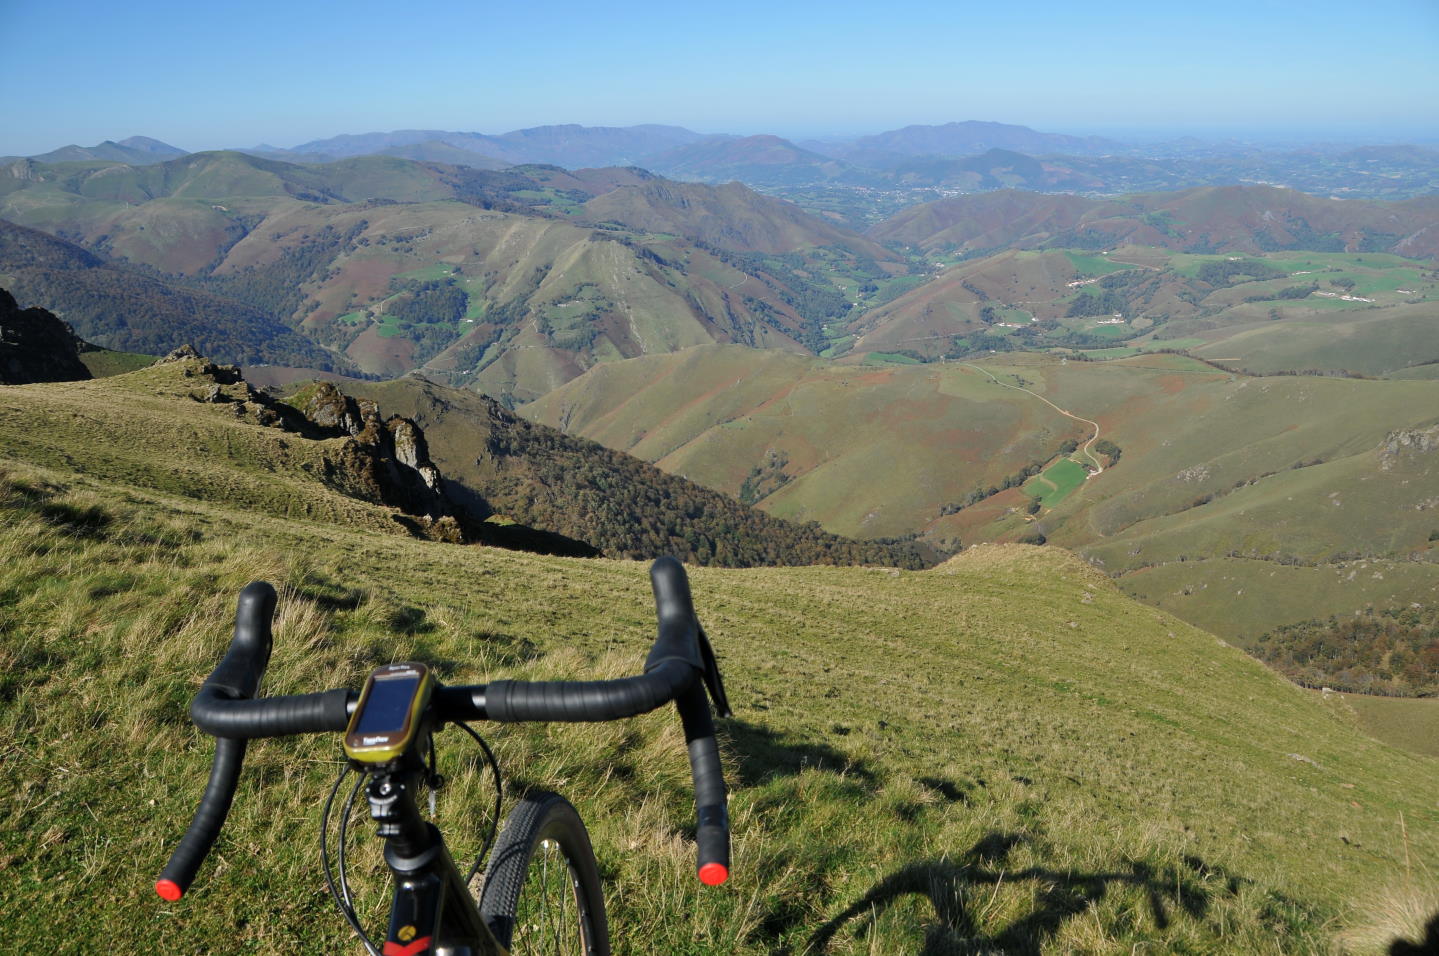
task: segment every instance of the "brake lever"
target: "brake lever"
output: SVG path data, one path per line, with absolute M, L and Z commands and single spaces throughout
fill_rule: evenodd
M 716 713 L 719 717 L 729 718 L 733 716 L 724 688 L 716 657 L 703 626 L 697 623 L 698 640 L 703 666 L 703 680 Z

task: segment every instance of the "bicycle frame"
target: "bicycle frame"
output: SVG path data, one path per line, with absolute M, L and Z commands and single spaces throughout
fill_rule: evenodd
M 372 817 L 379 825 L 378 835 L 385 840 L 384 859 L 394 878 L 389 924 L 382 950 L 383 956 L 510 956 L 481 919 L 477 905 L 435 825 L 423 820 L 413 796 L 423 774 L 418 768 L 386 768 L 369 772 L 370 778 L 365 787 Z

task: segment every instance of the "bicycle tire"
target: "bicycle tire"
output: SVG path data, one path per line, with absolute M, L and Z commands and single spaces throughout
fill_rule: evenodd
M 610 956 L 608 928 L 596 861 L 586 828 L 574 806 L 558 793 L 540 792 L 529 795 L 511 811 L 486 868 L 479 906 L 480 914 L 498 940 L 516 956 L 535 954 L 575 954 L 579 956 Z

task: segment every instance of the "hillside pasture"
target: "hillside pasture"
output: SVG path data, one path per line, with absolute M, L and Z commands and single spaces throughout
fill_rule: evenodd
M 1025 484 L 1024 489 L 1027 494 L 1038 498 L 1045 507 L 1053 507 L 1082 485 L 1088 477 L 1089 473 L 1082 465 L 1070 458 L 1061 458 Z
M 1287 370 L 1340 369 L 1376 376 L 1398 371 L 1410 365 L 1439 359 L 1439 323 L 1435 323 L 1436 305 L 1426 304 L 1356 309 L 1341 306 L 1311 309 L 1306 302 L 1299 310 L 1287 303 L 1280 307 L 1281 321 L 1268 321 L 1259 315 L 1215 333 L 1205 345 L 1191 347 L 1196 355 L 1226 359 L 1228 364 L 1262 373 Z
M 1416 699 L 1347 694 L 1338 695 L 1355 713 L 1361 727 L 1374 737 L 1410 751 L 1439 759 L 1439 699 L 1430 698 Z

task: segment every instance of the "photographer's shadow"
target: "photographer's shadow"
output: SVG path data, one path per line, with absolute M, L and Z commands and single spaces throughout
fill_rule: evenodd
M 957 956 L 961 954 L 1038 953 L 1068 921 L 1105 897 L 1113 886 L 1134 887 L 1144 892 L 1156 927 L 1167 928 L 1176 909 L 1198 919 L 1206 915 L 1216 890 L 1235 894 L 1243 882 L 1191 856 L 1180 871 L 1159 873 L 1147 863 L 1131 862 L 1111 872 L 1081 873 L 1033 867 L 1013 871 L 1002 866 L 1013 849 L 1027 841 L 1025 837 L 996 832 L 987 835 L 959 857 L 920 862 L 898 869 L 811 935 L 805 953 L 826 953 L 832 940 L 850 923 L 856 936 L 864 936 L 887 908 L 911 896 L 927 897 L 934 910 L 934 921 L 924 926 L 925 938 L 919 956 Z M 987 932 L 978 925 L 967 898 L 974 887 L 1029 884 L 1036 903 L 1029 913 L 996 931 Z

